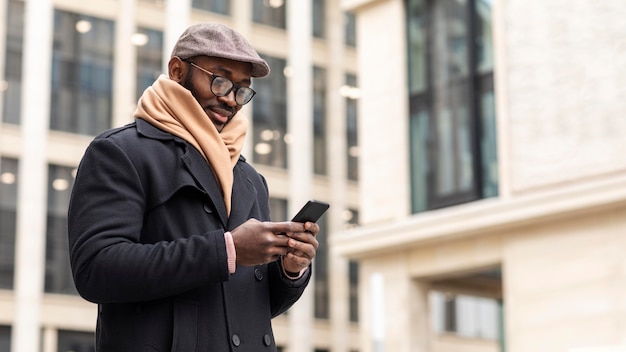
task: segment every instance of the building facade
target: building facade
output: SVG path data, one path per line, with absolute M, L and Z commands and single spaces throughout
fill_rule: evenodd
M 626 110 L 625 27 L 626 1 L 482 0 L 342 0 L 343 8 L 356 14 L 359 74 L 360 206 L 361 227 L 334 235 L 330 245 L 334 252 L 360 262 L 360 351 L 471 352 L 476 351 L 541 352 L 626 351 L 626 153 Z
M 354 16 L 341 10 L 338 1 L 198 0 L 169 1 L 151 0 L 0 0 L 0 259 L 0 351 L 41 352 L 93 351 L 93 333 L 96 321 L 96 306 L 81 299 L 76 293 L 69 271 L 66 228 L 66 213 L 75 170 L 89 141 L 99 132 L 131 122 L 138 97 L 165 69 L 174 42 L 188 25 L 206 21 L 222 22 L 242 32 L 271 66 L 271 76 L 252 82 L 257 95 L 242 111 L 253 122 L 243 154 L 266 178 L 270 188 L 273 220 L 287 220 L 311 197 L 333 204 L 321 221 L 320 249 L 314 264 L 315 277 L 305 295 L 288 313 L 273 320 L 276 341 L 281 351 L 353 351 L 358 349 L 356 294 L 357 264 L 333 255 L 326 245 L 331 234 L 356 224 L 358 217 L 357 75 Z

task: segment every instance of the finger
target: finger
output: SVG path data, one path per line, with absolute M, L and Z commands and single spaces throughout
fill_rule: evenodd
M 312 259 L 315 255 L 315 251 L 316 253 L 315 247 L 311 244 L 306 243 L 298 241 L 292 240 L 289 241 L 289 246 L 292 250 L 288 251 L 292 254 L 309 259 Z
M 314 235 L 318 233 L 319 231 L 319 226 L 317 223 L 311 222 L 306 222 L 304 225 L 305 231 L 308 232 L 309 232 Z
M 276 234 L 284 234 L 288 235 L 294 232 L 302 232 L 306 231 L 303 223 L 291 222 L 290 220 L 285 222 L 266 222 L 265 225 L 268 230 Z
M 319 243 L 315 237 L 311 234 L 307 232 L 303 233 L 292 233 L 291 238 L 296 240 L 300 242 L 301 243 L 312 245 L 315 249 L 317 249 L 319 245 Z M 290 242 L 290 247 L 292 246 Z
M 304 256 L 305 254 L 304 252 L 298 249 L 292 248 L 290 247 L 287 252 L 293 254 L 297 256 Z
M 285 256 L 284 256 L 283 260 L 285 260 L 289 261 L 292 266 L 297 266 L 300 270 L 309 266 L 311 262 L 311 260 L 303 257 L 295 256 L 294 254 L 290 253 Z
M 290 237 L 285 234 L 276 234 L 272 233 L 273 238 L 271 243 L 273 246 L 282 247 L 287 247 L 289 246 L 288 242 L 290 238 Z
M 271 262 L 277 260 L 281 257 L 288 255 L 291 250 L 289 247 L 275 247 L 270 256 L 270 260 L 267 262 Z

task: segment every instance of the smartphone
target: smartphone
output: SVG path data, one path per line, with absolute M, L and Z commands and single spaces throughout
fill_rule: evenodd
M 322 215 L 324 214 L 329 207 L 329 204 L 327 203 L 315 200 L 309 200 L 300 210 L 293 218 L 292 221 L 297 222 L 317 222 Z

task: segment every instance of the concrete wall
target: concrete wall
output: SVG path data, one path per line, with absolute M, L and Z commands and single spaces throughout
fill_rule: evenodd
M 502 0 L 493 2 L 498 9 L 495 47 L 498 57 L 496 62 L 499 138 L 499 153 L 504 162 L 501 172 L 505 183 L 504 193 L 526 192 L 570 182 L 580 182 L 586 179 L 626 172 L 626 154 L 619 152 L 626 149 L 626 84 L 626 42 L 623 38 L 626 34 L 626 2 L 618 0 L 599 1 L 577 0 Z
M 626 345 L 626 206 L 589 215 L 582 217 L 563 219 L 563 221 L 520 229 L 507 235 L 504 247 L 504 262 L 503 269 L 508 348 L 509 352 L 535 351 L 539 352 L 568 351 L 575 348 L 584 348 Z

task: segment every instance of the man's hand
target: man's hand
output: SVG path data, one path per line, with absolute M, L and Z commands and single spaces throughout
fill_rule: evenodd
M 282 262 L 284 270 L 295 273 L 307 268 L 311 263 L 316 254 L 319 244 L 315 236 L 319 231 L 319 225 L 312 222 L 307 222 L 303 224 L 304 226 L 304 231 L 300 232 L 292 232 L 287 234 L 289 238 L 288 243 L 289 251 L 283 256 L 283 260 Z M 301 224 L 295 222 L 292 224 Z
M 290 272 L 297 272 L 307 267 L 315 256 L 319 244 L 315 237 L 319 231 L 319 227 L 316 223 L 280 222 L 262 222 L 255 219 L 250 219 L 231 231 L 236 253 L 237 265 L 250 266 L 273 262 L 282 256 L 284 269 Z

